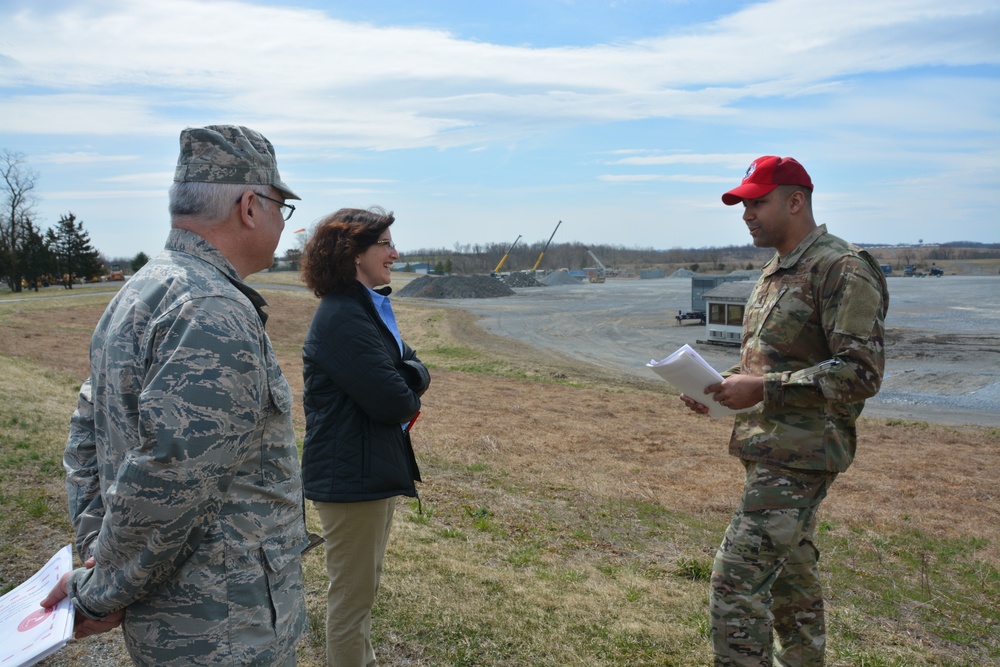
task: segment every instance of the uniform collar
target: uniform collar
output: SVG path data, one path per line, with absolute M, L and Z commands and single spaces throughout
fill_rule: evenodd
M 262 309 L 268 305 L 265 299 L 257 292 L 244 283 L 235 268 L 222 252 L 201 236 L 188 230 L 172 228 L 165 245 L 165 250 L 188 254 L 213 266 L 237 289 L 248 298 L 254 307 L 263 325 L 266 325 L 268 314 Z
M 165 245 L 166 250 L 184 253 L 198 258 L 214 266 L 228 278 L 239 282 L 243 282 L 235 268 L 227 258 L 217 248 L 204 238 L 194 232 L 188 230 L 172 228 Z
M 819 225 L 804 238 L 793 251 L 782 257 L 776 253 L 764 268 L 763 271 L 764 275 L 770 275 L 781 269 L 789 269 L 795 266 L 804 253 L 822 236 L 827 233 L 825 224 Z

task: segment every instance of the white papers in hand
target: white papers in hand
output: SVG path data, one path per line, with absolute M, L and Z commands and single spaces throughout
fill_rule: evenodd
M 0 665 L 14 667 L 27 667 L 35 664 L 63 647 L 72 636 L 74 623 L 74 609 L 70 598 L 64 598 L 54 607 L 47 610 L 41 607 L 40 603 L 63 575 L 72 568 L 72 548 L 68 544 L 55 554 L 44 567 L 23 583 L 0 598 Z
M 752 409 L 734 410 L 726 407 L 713 400 L 711 396 L 704 394 L 705 387 L 723 381 L 722 376 L 714 369 L 689 345 L 685 344 L 671 355 L 660 361 L 652 360 L 646 365 L 681 392 L 709 408 L 709 416 L 714 417 L 729 416 Z

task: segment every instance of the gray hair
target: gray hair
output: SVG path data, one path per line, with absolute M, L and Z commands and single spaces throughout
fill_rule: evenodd
M 199 218 L 205 221 L 219 221 L 226 217 L 244 192 L 251 191 L 262 194 L 259 190 L 266 190 L 265 186 L 254 187 L 249 184 L 236 184 L 209 182 L 174 182 L 169 191 L 169 212 L 172 218 L 179 216 L 190 216 Z M 263 209 L 268 210 L 270 203 L 267 199 L 259 199 Z

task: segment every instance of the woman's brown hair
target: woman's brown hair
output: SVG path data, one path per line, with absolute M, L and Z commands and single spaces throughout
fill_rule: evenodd
M 301 274 L 307 287 L 320 298 L 329 293 L 345 292 L 356 283 L 356 257 L 376 242 L 381 235 L 394 221 L 394 215 L 378 206 L 367 209 L 341 209 L 323 218 L 316 226 L 312 236 L 306 244 L 301 260 Z

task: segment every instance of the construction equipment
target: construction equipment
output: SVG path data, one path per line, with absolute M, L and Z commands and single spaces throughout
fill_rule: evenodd
M 119 264 L 112 264 L 107 280 L 110 281 L 124 281 L 124 273 Z
M 585 250 L 596 263 L 598 268 L 596 274 L 590 275 L 588 278 L 590 283 L 604 283 L 606 280 L 606 268 L 600 260 L 589 249 Z
M 542 250 L 531 271 L 536 271 L 538 268 L 550 243 L 556 232 L 561 224 L 561 219 L 552 233 L 549 238 Z
M 491 274 L 494 277 L 499 277 L 499 273 L 501 268 L 506 261 L 510 253 L 513 249 L 519 240 L 523 236 L 519 235 L 505 253 L 499 262 L 494 270 Z

